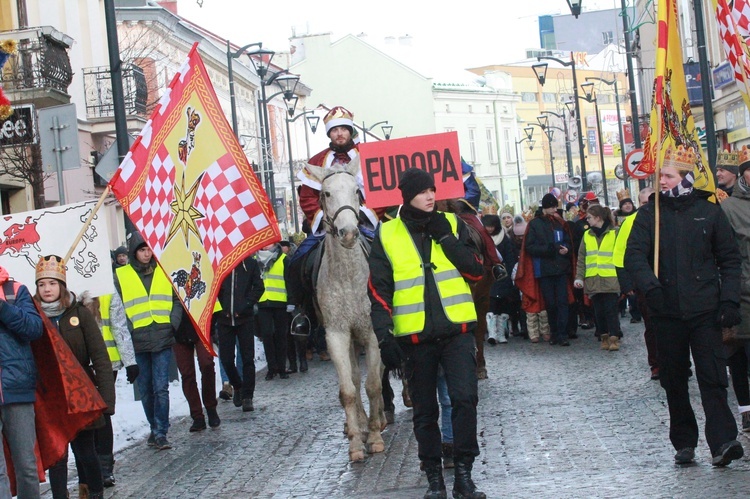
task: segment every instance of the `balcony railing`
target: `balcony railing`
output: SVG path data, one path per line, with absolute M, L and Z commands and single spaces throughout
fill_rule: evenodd
M 11 57 L 0 75 L 3 87 L 6 92 L 22 91 L 36 89 L 54 89 L 66 94 L 73 77 L 73 74 L 67 50 L 72 42 L 70 37 L 50 27 L 42 27 L 20 30 L 8 31 L 0 33 L 0 39 L 14 39 L 18 41 L 18 53 Z
M 110 68 L 106 66 L 83 69 L 87 115 L 89 119 L 98 118 L 107 118 L 114 117 L 114 109 L 112 93 Z M 145 116 L 147 109 L 148 87 L 143 70 L 135 64 L 123 65 L 122 76 L 126 114 Z

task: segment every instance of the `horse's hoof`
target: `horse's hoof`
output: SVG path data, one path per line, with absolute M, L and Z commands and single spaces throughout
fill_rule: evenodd
M 383 428 L 387 425 L 396 423 L 395 422 L 395 414 L 394 410 L 386 410 L 388 411 L 384 411 L 385 418 L 385 422 L 383 426 Z
M 365 458 L 365 452 L 362 450 L 357 450 L 359 451 L 350 452 L 350 461 L 354 462 L 363 461 Z
M 477 368 L 477 379 L 482 380 L 484 380 L 488 378 L 487 369 L 483 367 L 481 368 Z
M 384 442 L 377 442 L 370 445 L 370 453 L 379 453 L 384 452 L 385 447 Z

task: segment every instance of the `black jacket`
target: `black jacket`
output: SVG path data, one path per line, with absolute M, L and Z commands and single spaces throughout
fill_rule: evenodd
M 392 266 L 383 248 L 379 228 L 372 243 L 369 261 L 370 273 L 368 288 L 371 304 L 371 316 L 374 329 L 379 341 L 393 329 L 392 311 L 394 286 Z M 476 322 L 457 324 L 450 322 L 444 313 L 432 272 L 426 272 L 425 291 L 425 326 L 423 332 L 416 335 L 397 337 L 398 341 L 411 343 L 416 339 L 419 343 L 452 336 L 471 331 L 476 327 Z M 441 244 L 444 253 L 462 275 L 470 282 L 478 282 L 482 277 L 485 270 L 477 254 L 469 244 L 469 234 L 463 222 L 458 218 L 458 238 L 449 235 Z M 405 220 L 406 226 L 424 262 L 429 262 L 431 254 L 431 239 L 422 226 Z
M 218 298 L 223 310 L 214 314 L 214 319 L 221 324 L 230 325 L 241 324 L 251 319 L 254 315 L 253 308 L 265 291 L 258 263 L 253 257 L 247 257 L 225 278 L 220 287 Z
M 502 257 L 504 265 L 509 275 L 507 278 L 492 283 L 490 295 L 495 298 L 508 298 L 514 301 L 518 301 L 518 291 L 510 277 L 514 267 L 518 261 L 518 250 L 515 243 L 507 233 L 496 247 Z
M 543 215 L 530 220 L 525 240 L 525 247 L 527 252 L 534 260 L 535 276 L 540 277 L 563 275 L 571 275 L 573 271 L 572 264 L 572 259 L 575 252 L 569 231 L 564 221 L 560 217 Z M 562 244 L 568 248 L 568 253 L 564 255 L 559 254 L 559 245 L 555 241 L 555 230 L 562 231 Z
M 708 194 L 697 190 L 689 195 L 676 198 L 660 197 L 660 251 L 658 280 L 653 271 L 655 206 L 652 202 L 639 209 L 628 239 L 624 262 L 625 268 L 634 281 L 637 289 L 646 294 L 654 288 L 661 287 L 664 293 L 666 316 L 689 320 L 703 314 L 717 310 L 721 301 L 740 303 L 740 292 L 741 258 L 732 227 L 719 205 L 709 202 L 706 198 Z

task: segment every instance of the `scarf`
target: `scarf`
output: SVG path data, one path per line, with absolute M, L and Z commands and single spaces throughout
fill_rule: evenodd
M 156 266 L 156 262 L 154 258 L 153 258 L 146 264 L 141 263 L 136 257 L 131 260 L 131 265 L 138 274 L 145 275 L 149 275 L 153 273 Z
M 273 264 L 277 259 L 278 252 L 274 250 L 259 250 L 256 254 L 256 258 L 261 268 L 262 273 L 265 273 Z
M 426 212 L 413 207 L 411 204 L 403 204 L 400 210 L 399 215 L 403 220 L 419 229 L 424 229 L 426 225 L 436 212 L 434 209 L 432 212 Z
M 605 219 L 603 223 L 602 227 L 597 228 L 592 226 L 590 229 L 594 234 L 597 238 L 601 237 L 604 232 L 609 228 L 610 224 L 609 220 Z
M 694 177 L 694 173 L 691 171 L 684 177 L 678 185 L 671 189 L 667 190 L 662 190 L 661 194 L 667 197 L 675 198 L 684 196 L 688 195 L 693 191 Z
M 40 301 L 40 305 L 45 315 L 49 318 L 55 318 L 61 316 L 65 310 L 61 303 L 60 299 L 53 302 L 48 302 Z M 67 291 L 71 303 L 75 302 L 75 296 L 69 291 Z
M 491 235 L 493 242 L 496 247 L 500 245 L 504 238 L 506 234 L 504 229 L 502 229 L 497 233 L 499 234 Z
M 750 193 L 750 187 L 745 180 L 744 177 L 739 177 L 737 184 L 737 185 L 742 193 L 746 194 Z

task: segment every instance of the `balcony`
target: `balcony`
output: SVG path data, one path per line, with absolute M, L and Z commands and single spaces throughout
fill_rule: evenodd
M 73 77 L 73 73 L 67 51 L 73 42 L 72 38 L 50 26 L 0 32 L 0 40 L 11 39 L 18 41 L 18 53 L 11 57 L 3 69 L 1 77 L 3 87 L 9 99 L 16 105 L 33 103 L 37 108 L 41 108 L 70 103 L 70 96 L 67 92 Z
M 86 106 L 87 115 L 88 119 L 94 122 L 112 121 L 114 117 L 114 106 L 112 92 L 110 68 L 106 66 L 83 69 Z M 126 115 L 130 117 L 139 116 L 146 119 L 148 91 L 146 78 L 142 69 L 134 64 L 123 64 L 122 75 L 123 89 Z

